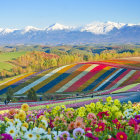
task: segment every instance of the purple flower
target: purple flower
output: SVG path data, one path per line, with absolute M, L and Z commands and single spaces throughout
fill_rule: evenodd
M 2 137 L 1 140 L 13 140 L 12 136 L 9 134 L 4 133 L 0 135 Z
M 76 139 L 78 137 L 76 136 L 81 136 L 85 133 L 84 129 L 80 128 L 77 128 L 73 130 L 73 135 Z
M 140 125 L 140 115 L 136 115 L 135 118 L 134 118 L 138 125 L 139 123 Z
M 68 140 L 70 137 L 70 135 L 68 131 L 63 131 L 59 136 L 62 140 L 63 138 Z

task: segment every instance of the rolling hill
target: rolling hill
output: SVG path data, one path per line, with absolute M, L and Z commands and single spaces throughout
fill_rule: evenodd
M 137 83 L 140 77 L 140 73 L 139 69 L 133 69 L 130 67 L 125 66 L 111 63 L 95 62 L 89 62 L 87 63 L 80 63 L 62 66 L 51 71 L 43 71 L 36 73 L 31 73 L 23 75 L 6 83 L 0 85 L 0 94 L 4 94 L 8 89 L 10 87 L 11 87 L 16 90 L 15 91 L 15 95 L 19 95 L 25 93 L 32 88 L 38 93 L 44 94 L 45 93 L 53 93 L 74 92 L 94 92 L 105 91 L 110 90 L 111 91 L 115 89 L 136 83 L 137 80 Z M 133 87 L 138 86 L 138 83 L 132 87 L 137 90 L 138 89 Z

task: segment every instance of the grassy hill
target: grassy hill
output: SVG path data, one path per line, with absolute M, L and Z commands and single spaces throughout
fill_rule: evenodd
M 8 62 L 9 61 L 17 58 L 26 53 L 25 51 L 21 51 L 19 52 L 11 52 L 1 53 L 0 56 L 0 71 L 4 70 L 2 69 L 9 70 L 10 70 L 14 65 Z

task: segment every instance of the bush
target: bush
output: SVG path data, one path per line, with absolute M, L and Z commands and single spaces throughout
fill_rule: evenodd
M 37 96 L 35 91 L 32 87 L 28 92 L 27 97 L 29 100 L 33 100 L 37 101 Z

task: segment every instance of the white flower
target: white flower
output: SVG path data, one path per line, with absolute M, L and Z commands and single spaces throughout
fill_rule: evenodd
M 45 120 L 41 120 L 45 125 L 46 129 L 48 126 L 48 122 Z
M 7 127 L 5 132 L 8 134 L 9 134 L 14 138 L 16 135 L 17 131 L 15 127 L 14 126 L 11 126 Z
M 52 134 L 55 136 L 54 139 L 57 140 L 58 137 L 59 139 L 59 135 L 63 132 L 60 131 L 59 130 L 57 135 L 57 131 L 52 131 Z
M 124 117 L 128 117 L 129 115 L 130 114 L 128 109 L 126 110 L 125 110 L 123 114 L 126 116 Z
M 14 127 L 13 123 L 9 121 L 6 123 L 12 127 L 13 126 Z
M 23 126 L 20 128 L 24 131 L 27 131 L 27 128 Z
M 27 131 L 24 135 L 24 138 L 28 140 L 36 140 L 36 135 L 31 131 L 33 130 L 31 130 Z

